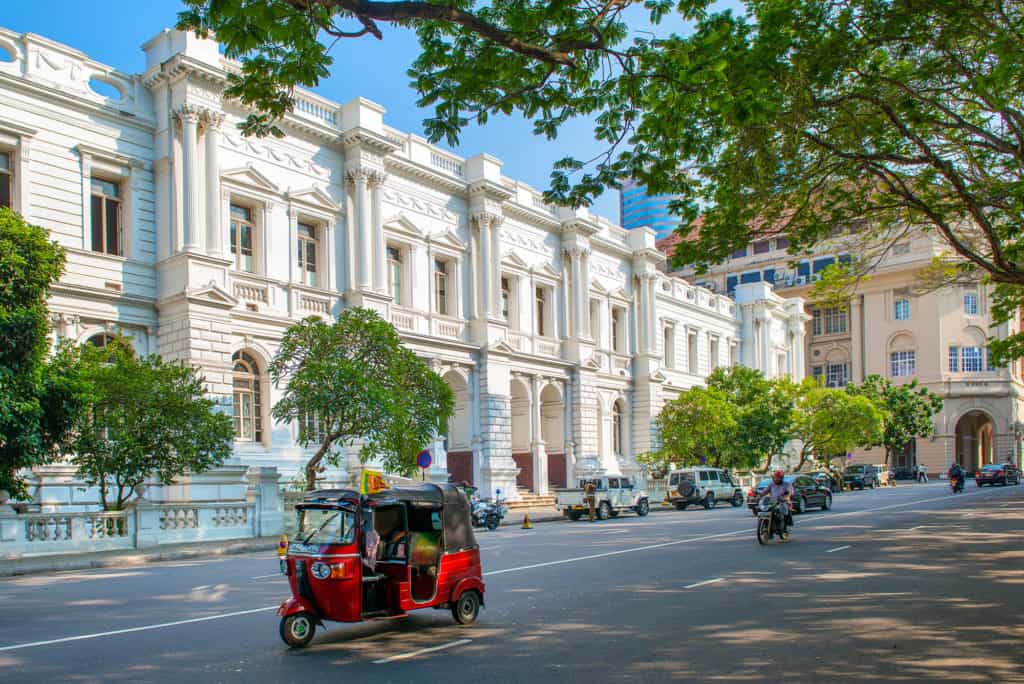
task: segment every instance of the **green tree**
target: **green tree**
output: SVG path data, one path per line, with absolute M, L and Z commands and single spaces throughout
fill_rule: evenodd
M 931 436 L 934 432 L 933 417 L 942 410 L 943 403 L 940 397 L 918 384 L 916 379 L 906 384 L 895 385 L 887 379 L 877 375 L 869 375 L 862 385 L 847 385 L 847 392 L 854 396 L 865 397 L 884 410 L 884 429 L 879 440 L 872 445 L 885 446 L 887 464 L 893 462 L 893 458 L 915 439 Z
M 824 460 L 842 457 L 855 448 L 882 443 L 885 422 L 887 417 L 883 410 L 872 399 L 835 388 L 823 387 L 815 378 L 806 378 L 800 385 L 794 413 L 792 437 L 803 442 L 797 471 L 814 455 Z
M 303 446 L 315 445 L 317 450 L 305 467 L 307 489 L 314 489 L 317 474 L 322 462 L 336 463 L 336 448 L 361 443 L 360 458 L 364 461 L 380 457 L 388 470 L 410 475 L 416 467 L 416 456 L 435 436 L 444 432 L 454 409 L 454 397 L 448 385 L 410 350 L 403 346 L 394 328 L 369 309 L 351 308 L 344 311 L 332 325 L 312 316 L 288 328 L 269 369 L 274 384 L 285 384 L 283 396 L 271 412 L 277 421 L 296 421 L 299 426 L 298 443 Z
M 0 207 L 0 490 L 6 490 L 16 497 L 24 497 L 27 491 L 17 471 L 50 461 L 67 436 L 81 405 L 81 387 L 67 372 L 67 356 L 61 354 L 52 362 L 47 363 L 48 325 L 46 301 L 52 285 L 64 271 L 64 251 L 55 243 L 50 241 L 44 229 L 28 224 L 18 215 L 8 209 Z
M 759 469 L 766 472 L 772 456 L 781 452 L 784 446 L 792 437 L 792 426 L 796 389 L 789 380 L 769 380 L 760 371 L 743 366 L 718 367 L 708 377 L 707 386 L 724 394 L 735 412 L 737 432 L 734 444 L 737 455 L 733 466 L 737 469 Z
M 88 484 L 98 487 L 104 510 L 122 510 L 140 484 L 155 473 L 163 483 L 172 483 L 175 478 L 190 472 L 203 472 L 221 464 L 230 453 L 234 431 L 230 416 L 214 412 L 216 403 L 204 395 L 203 380 L 193 368 L 175 363 L 165 363 L 157 354 L 141 359 L 136 356 L 128 339 L 119 336 L 101 348 L 86 344 L 79 348 L 71 366 L 88 387 L 88 402 L 80 416 L 75 434 L 69 445 L 75 465 Z
M 641 455 L 639 461 L 663 471 L 668 469 L 669 464 L 684 465 L 697 465 L 704 462 L 717 467 L 734 467 L 735 455 L 734 447 L 737 434 L 736 411 L 726 395 L 717 389 L 695 387 L 683 392 L 675 399 L 665 404 L 655 421 L 660 432 L 662 445 L 659 450 Z

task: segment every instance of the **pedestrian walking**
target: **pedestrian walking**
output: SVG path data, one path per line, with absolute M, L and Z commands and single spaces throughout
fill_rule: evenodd
M 592 481 L 588 481 L 584 488 L 585 498 L 588 508 L 588 516 L 590 521 L 593 522 L 596 516 L 596 498 L 595 494 L 596 490 L 596 486 Z

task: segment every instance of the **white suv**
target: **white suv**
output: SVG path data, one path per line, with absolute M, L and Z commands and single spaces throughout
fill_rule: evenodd
M 735 507 L 743 506 L 744 498 L 742 490 L 732 479 L 728 471 L 719 468 L 705 467 L 691 467 L 670 471 L 669 476 L 667 500 L 679 510 L 684 510 L 691 504 L 701 504 L 706 509 L 714 508 L 717 503 L 727 501 Z

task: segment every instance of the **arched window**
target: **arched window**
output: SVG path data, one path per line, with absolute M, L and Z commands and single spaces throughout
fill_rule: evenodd
M 621 404 L 619 401 L 615 401 L 612 406 L 612 444 L 614 452 L 618 456 L 623 455 L 625 451 L 624 446 L 624 439 L 623 420 Z
M 255 360 L 246 352 L 236 352 L 233 356 L 233 376 L 234 396 L 233 400 L 235 439 L 241 441 L 262 441 L 262 406 L 259 367 Z
M 102 333 L 98 333 L 88 338 L 87 342 L 99 348 L 106 347 L 111 341 L 115 339 L 115 335 L 104 332 Z

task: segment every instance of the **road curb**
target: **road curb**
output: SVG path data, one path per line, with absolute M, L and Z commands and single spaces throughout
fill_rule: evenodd
M 277 547 L 278 537 L 265 537 L 261 538 L 222 543 L 218 546 L 208 546 L 166 549 L 105 554 L 90 554 L 42 557 L 9 561 L 0 561 L 0 577 L 10 577 L 36 574 L 131 566 L 141 566 L 149 563 L 231 555 L 261 551 L 272 551 Z

